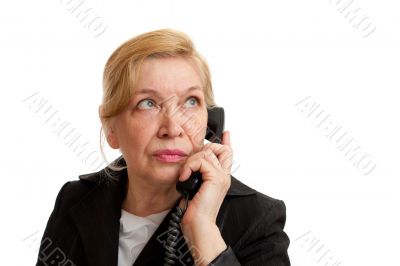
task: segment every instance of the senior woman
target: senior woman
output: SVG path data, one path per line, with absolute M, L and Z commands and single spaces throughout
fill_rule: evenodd
M 231 175 L 232 161 L 232 151 L 229 131 L 223 132 L 222 143 L 205 143 L 208 114 L 207 110 L 216 106 L 213 97 L 210 75 L 207 64 L 194 48 L 193 43 L 184 33 L 168 29 L 163 29 L 142 34 L 127 41 L 115 50 L 106 63 L 103 80 L 103 98 L 99 113 L 105 137 L 110 147 L 119 150 L 122 155 L 100 171 L 79 176 L 79 180 L 66 182 L 59 192 L 44 232 L 38 256 L 37 265 L 89 265 L 93 266 L 132 265 L 258 265 L 290 265 L 288 254 L 289 238 L 283 230 L 286 218 L 285 202 L 265 195 L 247 186 Z M 173 260 L 166 258 L 170 223 L 176 208 L 185 210 L 179 224 L 181 236 L 178 246 L 173 250 Z M 177 182 L 187 180 L 192 173 L 201 172 L 203 182 L 194 196 L 188 203 L 176 189 Z

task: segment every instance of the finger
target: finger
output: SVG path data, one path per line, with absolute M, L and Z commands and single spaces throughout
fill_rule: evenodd
M 230 174 L 231 172 L 232 165 L 233 159 L 233 153 L 231 152 L 225 152 L 227 153 L 223 153 L 219 158 L 219 161 L 221 165 L 221 166 L 226 173 Z
M 230 131 L 224 131 L 222 140 L 222 144 L 225 145 L 231 146 L 230 135 Z
M 215 143 L 208 143 L 204 145 L 202 149 L 203 151 L 209 149 L 211 149 L 216 156 L 220 159 L 220 155 L 224 154 L 225 153 L 232 153 L 232 149 L 230 146 L 226 145 L 219 144 Z
M 200 151 L 190 156 L 186 161 L 180 170 L 180 175 L 179 180 L 181 181 L 185 181 L 191 174 L 191 173 L 196 171 L 200 171 L 201 164 L 197 165 L 198 164 L 193 164 L 193 161 L 200 161 L 200 160 L 205 158 L 206 154 L 205 151 Z
M 205 145 L 204 146 L 202 150 L 204 150 L 211 149 L 213 152 L 218 158 L 220 164 L 226 173 L 230 173 L 231 171 L 233 156 L 233 152 L 231 147 L 227 145 L 223 145 L 214 143 L 209 143 Z
M 217 168 L 221 168 L 222 167 L 220 162 L 216 155 L 214 153 L 211 149 L 207 149 L 206 151 L 205 149 L 206 156 L 205 158 L 210 162 Z
M 179 178 L 179 181 L 184 181 L 188 179 L 193 172 L 200 171 L 202 174 L 203 178 L 206 178 L 202 181 L 207 180 L 208 175 L 206 174 L 208 173 L 212 173 L 210 172 L 215 171 L 215 166 L 209 161 L 204 157 L 204 153 L 201 153 L 202 157 L 196 159 L 190 160 L 187 161 L 183 167 L 183 169 Z

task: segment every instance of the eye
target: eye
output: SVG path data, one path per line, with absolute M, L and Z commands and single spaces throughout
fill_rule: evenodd
M 149 99 L 143 99 L 145 100 L 141 100 L 137 105 L 138 108 L 141 109 L 147 109 L 154 108 L 156 106 L 153 100 Z
M 199 99 L 197 97 L 193 96 L 191 96 L 191 98 L 190 96 L 186 102 L 187 103 L 189 103 L 189 107 L 193 107 L 198 105 L 199 103 Z

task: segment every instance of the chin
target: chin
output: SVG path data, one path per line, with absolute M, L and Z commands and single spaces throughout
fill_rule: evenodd
M 155 172 L 153 175 L 157 181 L 158 180 L 160 182 L 170 183 L 172 182 L 176 182 L 179 178 L 179 168 L 173 169 L 169 168 L 171 169 L 160 169 L 159 171 L 155 171 Z

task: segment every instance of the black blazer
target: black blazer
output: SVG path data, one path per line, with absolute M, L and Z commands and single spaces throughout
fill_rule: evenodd
M 110 181 L 104 169 L 98 172 L 78 176 L 79 180 L 66 182 L 62 187 L 56 199 L 54 208 L 49 218 L 43 235 L 36 265 L 82 266 L 86 265 L 95 266 L 117 266 L 121 205 L 127 190 L 127 169 L 117 173 L 118 182 Z M 287 250 L 290 242 L 287 234 L 283 231 L 286 218 L 286 211 L 284 202 L 265 195 L 245 185 L 231 175 L 231 186 L 221 206 L 217 219 L 217 225 L 228 248 L 219 255 L 210 265 L 284 266 L 290 265 Z M 172 214 L 179 203 L 179 199 L 173 208 L 166 216 L 149 240 L 133 265 L 138 266 L 150 265 L 152 266 L 163 265 L 165 250 L 163 244 L 167 238 L 168 224 Z M 178 251 L 179 261 L 174 265 L 194 265 L 193 259 L 182 237 L 177 247 L 180 247 Z

